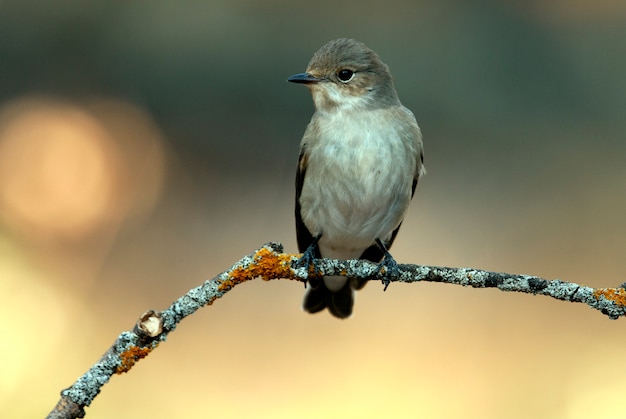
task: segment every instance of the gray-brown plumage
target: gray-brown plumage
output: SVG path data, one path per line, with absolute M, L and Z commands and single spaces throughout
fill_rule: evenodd
M 315 53 L 305 72 L 290 77 L 287 81 L 304 84 L 311 91 L 315 107 L 315 112 L 302 139 L 296 178 L 296 226 L 299 249 L 304 252 L 303 261 L 307 264 L 317 257 L 344 259 L 361 258 L 384 264 L 390 273 L 397 269 L 397 265 L 388 252 L 407 210 L 419 178 L 424 172 L 421 133 L 413 114 L 400 103 L 388 68 L 374 52 L 361 43 L 350 39 L 338 39 L 328 43 Z M 311 280 L 303 302 L 304 310 L 313 313 L 327 308 L 335 317 L 346 318 L 352 314 L 354 291 L 364 285 L 363 281 L 338 277 L 327 277 Z

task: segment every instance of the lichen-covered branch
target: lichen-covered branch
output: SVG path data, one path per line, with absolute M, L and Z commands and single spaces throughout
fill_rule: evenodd
M 259 277 L 265 280 L 284 278 L 302 280 L 291 267 L 292 263 L 298 259 L 298 255 L 282 254 L 283 246 L 276 243 L 269 243 L 253 253 L 243 258 L 229 269 L 216 277 L 206 281 L 172 303 L 170 307 L 160 312 L 149 310 L 141 316 L 132 330 L 121 333 L 113 344 L 100 359 L 70 387 L 61 392 L 61 399 L 47 417 L 49 419 L 58 419 L 81 418 L 85 416 L 84 408 L 89 406 L 113 374 L 121 374 L 129 371 L 136 362 L 145 357 L 176 328 L 177 324 L 203 306 L 210 305 L 240 283 Z
M 391 281 L 408 282 L 429 281 L 481 288 L 497 288 L 501 290 L 548 296 L 564 301 L 584 303 L 613 319 L 626 316 L 626 290 L 622 287 L 596 289 L 558 280 L 548 280 L 533 276 L 498 273 L 466 268 L 453 268 L 413 265 L 400 265 L 400 275 L 395 278 L 385 278 L 385 272 L 376 264 L 363 260 L 352 260 L 346 261 L 326 259 L 316 260 L 315 268 L 294 267 L 300 255 L 283 253 L 283 246 L 277 243 L 268 243 L 257 251 L 243 258 L 229 269 L 216 277 L 207 281 L 172 303 L 170 307 L 160 312 L 150 310 L 141 316 L 131 331 L 121 333 L 114 343 L 94 365 L 70 387 L 61 392 L 61 399 L 47 417 L 51 419 L 64 418 L 81 418 L 85 416 L 84 408 L 89 406 L 112 375 L 128 372 L 136 362 L 145 357 L 176 328 L 177 324 L 203 306 L 209 305 L 240 283 L 259 277 L 264 280 L 283 278 L 305 282 L 309 275 L 336 275 L 377 280 L 387 279 Z
M 623 285 L 616 288 L 593 288 L 556 279 L 548 280 L 535 276 L 500 273 L 468 268 L 455 268 L 404 264 L 400 264 L 400 275 L 396 278 L 390 278 L 391 281 L 406 282 L 416 282 L 421 281 L 436 282 L 480 288 L 496 288 L 502 291 L 523 293 L 548 296 L 560 300 L 572 302 L 584 303 L 613 319 L 626 316 L 626 290 Z M 326 275 L 340 275 L 379 279 L 381 274 L 377 272 L 377 265 L 370 262 L 359 260 L 340 261 L 336 260 L 322 259 L 317 262 L 317 268 Z

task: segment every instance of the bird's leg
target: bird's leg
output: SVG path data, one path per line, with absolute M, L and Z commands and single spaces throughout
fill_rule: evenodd
M 310 267 L 313 266 L 314 275 L 317 275 L 318 269 L 317 263 L 315 261 L 316 257 L 318 253 L 318 243 L 322 235 L 320 234 L 316 236 L 300 258 L 295 265 L 298 269 L 302 267 L 307 268 L 307 271 L 310 275 Z M 305 289 L 307 285 L 308 277 L 304 282 Z
M 389 252 L 386 247 L 380 239 L 376 239 L 375 241 L 378 246 L 384 254 L 384 259 L 378 264 L 379 270 L 384 267 L 385 271 L 385 275 L 382 280 L 384 287 L 385 292 L 390 283 L 389 278 L 396 278 L 400 275 L 399 268 L 398 264 Z

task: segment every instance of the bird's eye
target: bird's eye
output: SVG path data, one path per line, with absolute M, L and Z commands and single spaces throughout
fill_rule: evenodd
M 337 76 L 342 83 L 346 83 L 350 81 L 354 76 L 354 72 L 352 70 L 346 69 L 342 69 L 337 72 Z

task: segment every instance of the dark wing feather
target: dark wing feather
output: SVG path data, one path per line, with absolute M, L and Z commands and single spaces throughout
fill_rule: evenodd
M 295 186 L 296 190 L 295 201 L 295 213 L 296 231 L 298 247 L 300 252 L 305 252 L 309 246 L 313 243 L 314 238 L 303 222 L 301 214 L 301 208 L 299 200 L 301 194 L 306 172 L 307 158 L 304 147 L 302 147 L 298 161 Z M 319 258 L 319 248 L 315 257 Z

